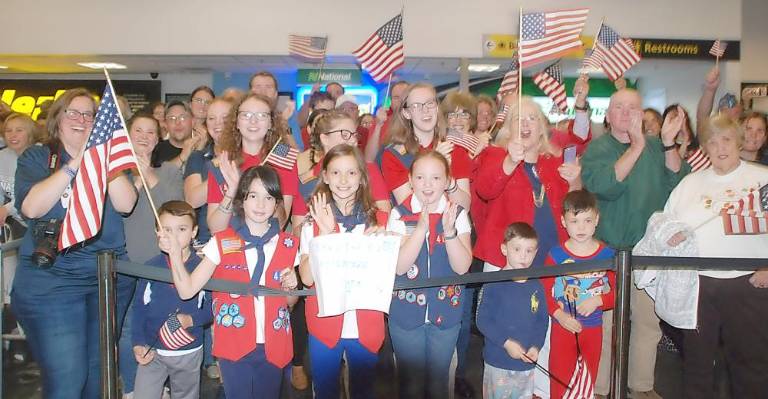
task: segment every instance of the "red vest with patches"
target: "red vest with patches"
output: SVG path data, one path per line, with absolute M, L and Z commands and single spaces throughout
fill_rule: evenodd
M 213 292 L 214 321 L 213 326 L 213 355 L 232 361 L 237 361 L 257 348 L 257 328 L 256 309 L 253 295 L 240 296 L 221 292 Z M 268 362 L 280 368 L 285 367 L 293 357 L 292 335 L 287 297 L 266 296 L 265 300 L 264 331 L 265 351 Z M 231 227 L 224 231 L 215 235 L 221 257 L 221 262 L 214 271 L 213 278 L 248 284 L 251 280 L 245 257 L 244 242 Z M 278 241 L 274 254 L 265 267 L 265 286 L 271 288 L 281 288 L 279 277 L 282 270 L 288 267 L 293 267 L 298 246 L 298 240 L 292 235 L 281 232 L 278 236 Z
M 323 317 L 318 317 L 319 307 L 317 297 L 314 295 L 305 298 L 305 310 L 307 326 L 309 333 L 330 348 L 335 347 L 341 337 L 344 318 L 343 314 L 335 316 Z M 358 339 L 362 345 L 372 353 L 378 353 L 384 341 L 384 316 L 383 312 L 368 310 L 356 310 L 356 318 L 358 330 Z M 376 216 L 379 224 L 386 223 L 387 214 L 379 211 Z M 314 233 L 316 237 L 318 233 L 317 225 L 314 225 Z

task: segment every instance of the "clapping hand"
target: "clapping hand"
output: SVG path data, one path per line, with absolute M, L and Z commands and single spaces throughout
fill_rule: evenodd
M 665 146 L 669 146 L 675 144 L 675 138 L 682 129 L 685 122 L 685 114 L 683 110 L 680 106 L 677 105 L 676 112 L 669 112 L 666 117 L 662 125 L 661 136 L 662 141 Z
M 240 177 L 240 171 L 235 162 L 229 160 L 229 155 L 227 151 L 223 151 L 220 155 L 219 163 L 219 167 L 222 174 L 227 185 L 227 190 L 232 192 L 230 198 L 234 198 L 234 194 L 236 191 L 239 183 Z

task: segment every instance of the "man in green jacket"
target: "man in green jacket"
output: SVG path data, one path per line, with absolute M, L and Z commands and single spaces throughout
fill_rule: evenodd
M 680 130 L 685 117 L 680 108 L 675 116 L 669 115 L 662 128 L 661 139 L 644 135 L 642 131 L 643 110 L 639 93 L 630 89 L 621 89 L 611 97 L 606 117 L 611 131 L 591 142 L 582 159 L 582 178 L 585 188 L 596 195 L 601 217 L 596 236 L 613 248 L 630 250 L 644 235 L 648 219 L 653 212 L 663 209 L 670 192 L 690 169 L 682 160 L 675 145 L 675 137 Z M 644 291 L 633 287 L 631 294 L 631 330 L 629 354 L 629 386 L 632 399 L 661 398 L 654 390 L 654 373 L 657 344 L 661 337 L 658 318 L 655 314 L 653 301 Z M 596 384 L 596 394 L 607 395 L 609 390 L 610 338 L 612 312 L 605 312 L 604 317 L 604 349 Z

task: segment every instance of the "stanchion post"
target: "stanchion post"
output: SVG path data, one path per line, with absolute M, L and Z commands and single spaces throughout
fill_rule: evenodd
M 99 312 L 100 340 L 101 390 L 103 399 L 118 399 L 117 378 L 117 348 L 116 323 L 115 264 L 114 253 L 110 251 L 98 252 L 97 260 L 98 272 Z
M 617 252 L 615 260 L 616 272 L 616 291 L 615 300 L 613 340 L 616 348 L 612 357 L 612 369 L 613 374 L 612 379 L 613 385 L 612 390 L 614 399 L 622 399 L 626 397 L 627 387 L 629 344 L 630 298 L 632 287 L 631 252 L 626 250 L 621 250 Z

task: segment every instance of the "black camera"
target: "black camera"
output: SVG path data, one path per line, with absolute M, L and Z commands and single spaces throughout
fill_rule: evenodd
M 59 237 L 61 221 L 57 219 L 51 219 L 43 221 L 37 221 L 34 226 L 33 235 L 35 246 L 32 256 L 33 263 L 41 268 L 46 269 L 52 267 L 58 253 L 58 237 Z

